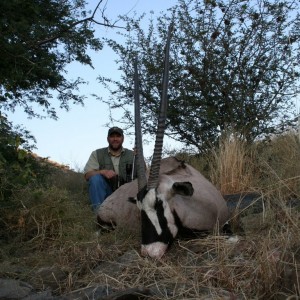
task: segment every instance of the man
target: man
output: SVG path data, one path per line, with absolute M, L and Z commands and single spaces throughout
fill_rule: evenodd
M 124 138 L 123 129 L 116 127 L 109 128 L 107 139 L 108 143 L 108 147 L 98 149 L 92 152 L 84 169 L 84 175 L 89 184 L 89 196 L 93 210 L 96 210 L 109 195 L 121 185 L 132 180 L 132 179 L 136 177 L 134 164 L 134 152 L 123 147 Z

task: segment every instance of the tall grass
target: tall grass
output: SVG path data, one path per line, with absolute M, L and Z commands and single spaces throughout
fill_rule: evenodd
M 266 191 L 268 194 L 279 193 L 278 195 L 286 199 L 300 197 L 300 145 L 299 141 L 294 133 L 289 133 L 275 137 L 271 140 L 258 142 L 250 145 L 239 139 L 237 135 L 231 133 L 226 135 L 220 140 L 219 147 L 211 150 L 212 155 L 209 159 L 210 169 L 210 178 L 214 184 L 218 186 L 223 194 L 228 194 L 253 191 Z
M 286 199 L 293 198 L 300 198 L 300 142 L 295 133 L 288 133 L 283 135 L 278 136 L 267 142 L 258 144 L 258 164 L 260 168 L 262 183 L 270 189 L 268 190 L 274 191 L 277 195 Z
M 211 151 L 212 155 L 210 159 L 211 181 L 217 185 L 223 194 L 229 194 L 251 190 L 255 184 L 255 163 L 254 165 L 255 156 L 253 147 L 249 147 L 245 142 L 240 140 L 237 135 L 227 133 L 220 140 L 218 148 Z

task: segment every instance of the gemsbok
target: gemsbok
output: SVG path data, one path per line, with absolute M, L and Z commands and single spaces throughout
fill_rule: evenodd
M 135 63 L 135 78 L 134 82 L 135 96 L 135 110 L 136 162 L 138 179 L 123 185 L 104 201 L 97 213 L 99 223 L 112 224 L 134 230 L 138 228 L 141 232 L 141 254 L 147 256 L 158 259 L 162 257 L 179 232 L 184 229 L 199 231 L 211 231 L 224 225 L 228 218 L 228 210 L 225 200 L 215 186 L 193 167 L 173 157 L 162 159 L 162 150 L 168 99 L 167 98 L 169 63 L 169 52 L 172 27 L 170 25 L 165 52 L 165 61 L 162 92 L 155 145 L 149 175 L 146 171 L 143 152 L 140 114 L 139 85 L 137 59 Z

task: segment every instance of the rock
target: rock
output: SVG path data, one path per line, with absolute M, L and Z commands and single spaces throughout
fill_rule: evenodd
M 40 292 L 34 292 L 32 293 L 28 296 L 22 299 L 23 300 L 66 300 L 68 299 L 63 296 L 53 296 L 51 291 L 44 291 Z
M 249 193 L 244 193 L 232 194 L 224 195 L 224 198 L 226 201 L 230 214 L 232 214 L 236 209 L 241 210 L 247 209 L 252 211 L 252 213 L 258 213 L 262 211 L 263 209 L 263 199 L 261 194 L 253 192 Z
M 31 285 L 25 282 L 19 280 L 11 279 L 0 279 L 0 299 L 11 300 L 66 300 L 75 299 L 73 298 L 67 298 L 64 296 L 53 296 L 51 291 L 49 290 L 40 292 L 35 290 L 34 289 Z
M 119 274 L 124 269 L 133 265 L 133 263 L 134 265 L 136 260 L 140 259 L 140 257 L 138 253 L 134 250 L 130 250 L 126 252 L 121 256 L 119 257 L 114 261 L 110 262 L 109 261 L 105 261 L 99 264 L 93 271 L 94 274 L 101 273 L 103 273 L 112 277 L 113 277 Z
M 29 295 L 33 289 L 34 288 L 30 285 L 22 281 L 11 279 L 0 279 L 0 299 L 20 299 L 25 297 Z
M 38 279 L 41 280 L 43 285 L 51 289 L 51 290 L 55 290 L 60 288 L 60 282 L 64 281 L 68 275 L 57 266 L 52 266 L 50 267 L 44 267 L 37 270 L 36 274 Z
M 153 295 L 151 292 L 151 290 L 146 288 L 130 288 L 130 289 L 119 291 L 118 291 L 107 296 L 103 298 L 100 299 L 103 300 L 133 300 L 137 299 L 136 300 L 146 299 Z
M 96 299 L 105 299 L 105 297 L 114 292 L 116 290 L 111 288 L 106 285 L 97 285 L 93 286 L 92 286 L 80 289 L 81 290 L 74 291 L 66 295 L 65 294 L 66 299 L 71 300 L 75 299 L 77 300 Z

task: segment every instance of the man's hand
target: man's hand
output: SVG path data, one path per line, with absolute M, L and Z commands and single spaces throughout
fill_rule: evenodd
M 112 170 L 94 170 L 87 172 L 85 175 L 85 179 L 88 180 L 89 180 L 90 177 L 95 175 L 99 174 L 103 176 L 108 179 L 110 179 L 116 176 L 117 174 Z
M 105 178 L 110 179 L 116 176 L 117 175 L 116 172 L 115 172 L 112 170 L 102 170 L 101 169 L 100 174 L 104 176 Z

